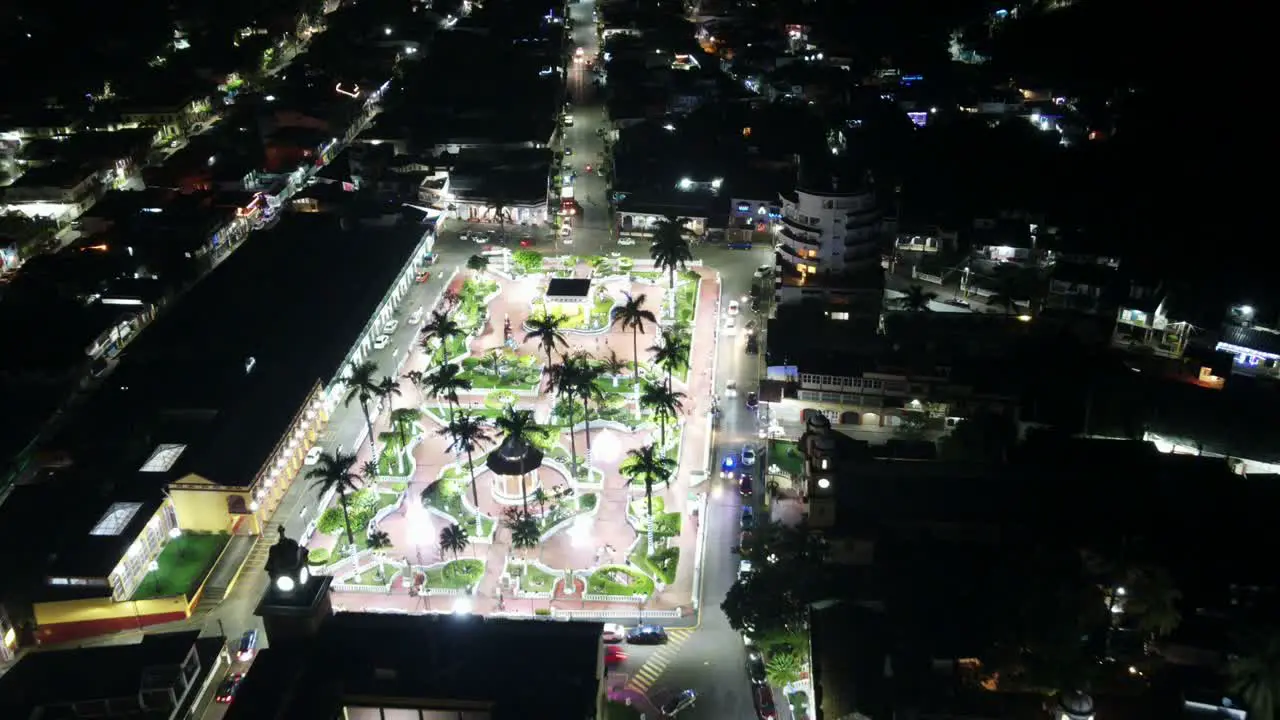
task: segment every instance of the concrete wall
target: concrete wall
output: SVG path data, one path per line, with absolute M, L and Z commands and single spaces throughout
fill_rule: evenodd
M 37 626 L 36 640 L 42 644 L 62 643 L 125 630 L 140 629 L 150 625 L 185 620 L 190 616 L 190 607 L 186 598 L 180 595 L 171 597 L 134 601 L 115 602 L 108 597 L 53 602 L 37 603 L 33 606 Z

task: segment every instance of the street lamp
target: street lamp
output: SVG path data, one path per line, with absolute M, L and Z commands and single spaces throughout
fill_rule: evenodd
M 148 574 L 155 576 L 155 584 L 154 589 L 157 595 L 160 593 L 160 577 L 156 573 L 159 569 L 159 565 L 158 561 L 153 559 L 148 563 Z

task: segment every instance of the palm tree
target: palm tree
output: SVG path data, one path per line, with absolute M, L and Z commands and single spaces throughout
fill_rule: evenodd
M 440 345 L 438 362 L 443 363 L 446 358 L 444 356 L 447 350 L 447 342 L 453 338 L 462 336 L 464 333 L 460 326 L 447 313 L 437 310 L 432 312 L 431 319 L 422 327 L 422 334 L 421 347 L 430 354 L 432 341 L 438 341 Z
M 405 373 L 402 377 L 412 383 L 415 388 L 422 390 L 426 385 L 426 381 L 428 374 L 422 371 L 416 370 Z
M 467 530 L 455 522 L 441 530 L 439 539 L 441 549 L 448 552 L 453 552 L 456 561 L 460 552 L 464 551 L 470 544 L 469 536 Z
M 500 198 L 492 199 L 493 214 L 500 226 L 499 233 L 500 237 L 505 238 L 505 224 L 508 220 L 510 215 L 508 207 L 504 199 Z
M 510 525 L 511 537 L 511 545 L 518 550 L 527 550 L 538 546 L 541 538 L 541 531 L 536 520 L 526 513 L 522 513 L 518 520 Z
M 670 390 L 660 384 L 646 383 L 641 393 L 640 402 L 641 406 L 652 410 L 659 419 L 660 427 L 660 445 L 665 453 L 665 427 L 668 420 L 677 417 L 679 412 L 683 410 L 683 404 L 682 400 L 686 397 L 684 393 Z
M 541 516 L 546 516 L 546 504 L 550 502 L 550 498 L 546 492 L 545 489 L 540 486 L 533 492 L 533 499 L 539 506 Z
M 374 442 L 374 433 L 370 408 L 371 402 L 381 394 L 381 383 L 374 378 L 378 367 L 373 361 L 366 361 L 357 364 L 353 363 L 350 367 L 350 373 L 346 380 L 347 390 L 344 399 L 344 405 L 349 405 L 353 399 L 358 400 L 366 422 L 371 452 L 375 458 L 377 454 Z
M 314 481 L 313 486 L 322 495 L 332 490 L 337 494 L 343 514 L 348 546 L 354 547 L 355 543 L 349 515 L 348 495 L 358 490 L 360 477 L 354 470 L 356 454 L 335 453 L 322 453 L 316 466 L 307 472 L 306 479 Z
M 669 391 L 672 387 L 673 372 L 688 365 L 691 348 L 688 338 L 679 328 L 664 328 L 661 332 L 659 343 L 647 348 L 653 355 L 655 363 L 664 369 L 667 375 L 666 386 Z
M 483 255 L 473 254 L 468 259 L 466 265 L 467 269 L 472 271 L 475 276 L 486 271 L 490 264 L 489 258 Z
M 1273 628 L 1252 635 L 1255 646 L 1252 651 L 1230 660 L 1227 668 L 1231 692 L 1239 695 L 1246 705 L 1249 717 L 1274 718 L 1280 715 L 1280 632 Z
M 404 471 L 404 459 L 408 452 L 408 443 L 407 432 L 417 418 L 417 411 L 406 407 L 393 410 L 390 414 L 390 422 L 399 442 L 400 450 L 398 464 L 400 469 Z
M 931 310 L 929 303 L 937 299 L 938 296 L 936 292 L 925 291 L 923 287 L 919 285 L 910 285 L 902 297 L 896 300 L 896 305 L 901 309 L 915 312 Z
M 545 313 L 536 317 L 531 317 L 528 321 L 529 330 L 524 337 L 524 343 L 534 338 L 547 355 L 547 362 L 546 366 L 548 373 L 553 363 L 553 351 L 567 346 L 567 342 L 561 330 L 565 321 L 563 317 Z
M 627 368 L 627 364 L 620 358 L 614 350 L 610 350 L 609 354 L 602 358 L 598 359 L 598 367 L 601 373 L 610 377 L 614 388 L 618 387 L 618 381 Z
M 381 530 L 374 530 L 368 533 L 367 542 L 368 548 L 376 552 L 391 546 L 391 541 L 388 533 Z M 385 582 L 386 578 L 385 574 L 384 565 L 381 559 L 375 558 L 376 562 L 376 577 L 379 582 Z
M 379 474 L 378 463 L 374 460 L 369 460 L 362 464 L 359 474 L 361 481 L 366 485 L 377 481 Z
M 674 291 L 674 273 L 677 268 L 684 269 L 687 262 L 693 259 L 688 237 L 689 232 L 684 221 L 673 216 L 666 216 L 656 223 L 650 251 L 650 255 L 657 267 L 668 271 L 670 280 L 669 287 Z
M 668 484 L 676 468 L 676 462 L 660 454 L 652 443 L 639 448 L 630 450 L 620 467 L 620 472 L 631 481 L 640 481 L 644 483 L 648 521 L 647 538 L 649 556 L 655 552 L 654 543 L 655 522 L 652 503 L 653 487 L 656 483 Z
M 579 362 L 572 357 L 564 357 L 560 364 L 549 366 L 548 371 L 548 392 L 554 392 L 558 398 L 569 398 L 569 426 L 573 427 L 573 399 L 577 396 L 578 388 Z M 577 463 L 575 434 L 571 430 L 569 434 L 571 446 L 571 473 L 576 481 L 577 473 Z
M 387 402 L 389 409 L 394 410 L 394 398 L 402 396 L 402 392 L 397 379 L 391 376 L 383 376 L 378 382 L 377 389 L 378 397 L 382 400 Z
M 460 412 L 450 420 L 449 425 L 438 432 L 442 435 L 450 436 L 453 448 L 464 451 L 467 457 L 473 500 L 476 510 L 475 524 L 477 537 L 482 534 L 481 518 L 473 457 L 473 452 L 480 444 L 491 440 L 488 427 L 477 417 L 465 412 Z
M 598 406 L 605 400 L 605 394 L 596 381 L 604 374 L 598 365 L 593 364 L 588 356 L 584 354 L 577 354 L 571 359 L 575 367 L 572 377 L 572 383 L 576 393 L 583 403 L 584 411 L 585 435 L 588 455 L 590 455 L 591 448 L 590 403 L 595 402 Z
M 504 357 L 502 350 L 498 348 L 492 348 L 479 359 L 479 365 L 485 369 L 497 379 L 501 377 L 501 370 Z
M 436 371 L 427 376 L 427 391 L 433 398 L 446 400 L 449 406 L 450 419 L 451 423 L 458 403 L 458 392 L 472 389 L 472 383 L 467 379 L 461 376 L 461 369 L 457 364 L 450 363 L 438 367 Z
M 638 383 L 638 334 L 645 333 L 645 322 L 657 324 L 656 316 L 650 311 L 643 307 L 647 296 L 643 294 L 634 297 L 626 293 L 626 302 L 615 309 L 611 324 L 621 326 L 623 330 L 630 330 L 633 334 L 633 353 L 634 367 L 633 382 Z
M 531 447 L 535 444 L 533 437 L 543 431 L 542 427 L 535 422 L 533 410 L 517 410 L 510 404 L 503 409 L 503 413 L 494 421 L 497 428 L 504 436 L 504 440 L 513 443 L 520 441 Z M 523 476 L 521 480 L 522 504 L 524 511 L 528 513 L 527 485 Z

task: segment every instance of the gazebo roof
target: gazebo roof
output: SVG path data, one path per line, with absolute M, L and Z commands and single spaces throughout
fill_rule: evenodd
M 486 457 L 486 466 L 496 474 L 506 476 L 519 476 L 531 472 L 541 466 L 544 453 L 521 438 L 514 438 L 508 437 L 492 452 Z

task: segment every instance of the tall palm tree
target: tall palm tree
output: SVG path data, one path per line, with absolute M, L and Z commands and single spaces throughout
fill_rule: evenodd
M 657 324 L 657 319 L 655 315 L 644 307 L 646 295 L 642 294 L 634 297 L 628 293 L 625 293 L 626 300 L 624 304 L 615 308 L 611 324 L 621 326 L 623 330 L 630 330 L 633 335 L 633 357 L 634 365 L 633 382 L 638 383 L 638 334 L 645 333 L 645 323 Z
M 378 463 L 374 460 L 368 460 L 362 464 L 358 474 L 361 481 L 367 485 L 376 482 L 379 476 L 379 472 Z
M 631 481 L 640 481 L 644 483 L 648 521 L 647 536 L 649 556 L 655 552 L 654 543 L 655 523 L 652 500 L 654 484 L 668 484 L 676 468 L 676 462 L 659 453 L 652 443 L 639 448 L 630 450 L 620 467 L 620 472 Z
M 1274 627 L 1252 636 L 1252 641 L 1255 646 L 1252 650 L 1230 660 L 1227 668 L 1231 692 L 1238 694 L 1245 702 L 1249 717 L 1268 718 L 1280 717 L 1280 633 Z
M 680 329 L 668 327 L 662 330 L 658 343 L 648 348 L 649 352 L 653 353 L 654 362 L 666 371 L 666 386 L 669 391 L 672 387 L 673 371 L 688 366 L 691 349 L 688 337 Z
M 374 433 L 370 408 L 372 401 L 380 396 L 381 388 L 380 381 L 376 379 L 377 365 L 372 361 L 367 360 L 358 364 L 354 363 L 350 366 L 350 373 L 346 380 L 347 390 L 344 399 L 344 405 L 349 405 L 353 399 L 358 401 L 366 421 L 370 449 L 373 456 L 377 456 L 374 440 Z
M 408 441 L 407 432 L 417 418 L 417 413 L 414 409 L 405 407 L 393 410 L 390 414 L 390 422 L 399 442 L 400 453 L 399 466 L 403 472 L 403 459 L 408 453 Z
M 384 376 L 378 381 L 377 392 L 379 399 L 387 402 L 387 406 L 390 411 L 394 413 L 394 398 L 403 396 L 400 388 L 398 380 L 392 376 Z
M 367 539 L 367 547 L 376 553 L 391 546 L 391 540 L 389 535 L 386 531 L 378 530 L 373 530 L 369 532 Z M 386 578 L 384 564 L 381 558 L 375 557 L 375 567 L 376 577 L 379 582 L 385 582 Z
M 620 358 L 614 350 L 611 350 L 607 356 L 598 359 L 598 367 L 601 373 L 610 377 L 614 388 L 618 386 L 619 379 L 627 368 L 627 364 Z
M 521 550 L 527 550 L 538 546 L 541 538 L 541 531 L 536 520 L 526 513 L 522 513 L 519 519 L 510 525 L 512 547 Z
M 534 491 L 533 496 L 534 501 L 538 504 L 541 516 L 546 516 L 546 505 L 551 500 L 550 496 L 546 493 L 545 489 L 540 486 Z
M 477 276 L 486 271 L 490 264 L 489 258 L 483 255 L 477 254 L 473 254 L 468 259 L 466 263 L 467 269 L 473 272 L 473 276 Z
M 650 250 L 650 256 L 660 270 L 664 269 L 669 272 L 669 287 L 674 291 L 674 271 L 688 267 L 687 262 L 693 259 L 688 237 L 689 233 L 685 220 L 672 216 L 666 216 L 658 221 L 655 227 Z
M 547 374 L 548 391 L 554 393 L 557 398 L 569 398 L 569 424 L 572 428 L 573 399 L 577 397 L 579 378 L 580 363 L 571 356 L 565 356 L 561 363 L 549 366 Z M 577 477 L 577 462 L 575 433 L 569 432 L 571 448 L 571 473 L 575 481 Z
M 504 436 L 504 440 L 513 443 L 520 441 L 531 447 L 534 446 L 534 436 L 542 432 L 542 427 L 534 420 L 534 414 L 532 410 L 518 410 L 509 404 L 503 410 L 503 414 L 496 418 L 494 422 L 496 427 Z M 521 480 L 522 506 L 525 512 L 528 513 L 528 505 L 527 486 L 523 476 Z
M 453 552 L 456 561 L 460 552 L 464 551 L 470 544 L 469 536 L 467 530 L 455 522 L 445 527 L 441 530 L 439 539 L 441 549 L 448 552 Z
M 446 313 L 439 310 L 435 310 L 428 321 L 422 328 L 421 347 L 430 354 L 432 341 L 438 341 L 440 345 L 438 362 L 443 364 L 447 350 L 447 342 L 453 338 L 462 336 L 464 333 L 459 324 Z
M 322 495 L 332 490 L 337 494 L 343 514 L 348 546 L 355 545 L 349 514 L 348 495 L 359 489 L 360 475 L 354 470 L 356 454 L 334 453 L 322 453 L 316 466 L 307 472 L 306 479 L 313 481 L 313 486 Z
M 476 509 L 475 523 L 477 536 L 482 534 L 481 516 L 473 457 L 473 452 L 480 444 L 491 440 L 488 427 L 482 419 L 465 412 L 461 412 L 452 418 L 448 426 L 439 431 L 441 435 L 446 435 L 452 439 L 452 446 L 466 453 L 474 505 Z
M 641 393 L 640 402 L 641 406 L 651 410 L 658 416 L 660 427 L 660 445 L 665 453 L 666 448 L 665 439 L 665 427 L 668 421 L 676 417 L 683 409 L 683 399 L 686 397 L 684 393 L 670 390 L 660 384 L 646 383 Z
M 604 400 L 605 394 L 602 388 L 597 384 L 597 380 L 603 375 L 603 371 L 586 354 L 577 354 L 571 359 L 575 366 L 575 370 L 572 374 L 572 383 L 577 396 L 582 400 L 584 409 L 585 435 L 588 455 L 590 455 L 591 447 L 590 406 L 592 402 L 597 403 L 597 408 Z
M 538 343 L 540 348 L 545 351 L 547 358 L 546 370 L 549 372 L 553 362 L 553 351 L 567 347 L 567 342 L 561 330 L 565 321 L 563 317 L 545 313 L 539 316 L 531 317 L 528 321 L 529 330 L 524 337 L 524 343 L 534 338 Z
M 936 300 L 938 296 L 936 292 L 925 291 L 921 285 L 910 285 L 901 298 L 900 296 L 894 303 L 901 309 L 915 312 L 932 310 L 929 306 L 930 302 Z
M 433 398 L 446 400 L 449 406 L 450 422 L 452 422 L 458 402 L 458 392 L 472 389 L 472 382 L 461 375 L 461 369 L 457 364 L 450 363 L 438 367 L 436 371 L 426 377 L 427 391 Z

